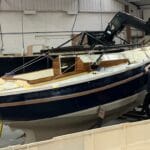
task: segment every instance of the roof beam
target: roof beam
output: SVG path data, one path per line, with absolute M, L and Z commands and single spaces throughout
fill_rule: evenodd
M 138 2 L 142 0 L 140 0 L 126 0 L 129 2 Z
M 136 5 L 133 3 L 127 1 L 129 0 L 115 0 L 122 3 L 125 5 L 128 5 L 132 7 L 134 7 L 138 9 L 140 9 L 139 6 L 140 5 Z

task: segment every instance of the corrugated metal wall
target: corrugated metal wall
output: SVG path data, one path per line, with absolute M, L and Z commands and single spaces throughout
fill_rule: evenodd
M 0 24 L 2 28 L 3 36 L 3 44 L 0 40 L 0 48 L 4 44 L 4 53 L 13 53 L 15 52 L 20 53 L 23 49 L 22 30 L 24 33 L 24 40 L 25 50 L 30 45 L 40 45 L 38 44 L 45 45 L 51 47 L 56 47 L 61 43 L 69 39 L 72 35 L 72 31 L 96 31 L 104 30 L 109 21 L 111 20 L 115 13 L 119 11 L 119 10 L 123 10 L 123 5 L 119 3 L 115 0 L 0 0 Z M 32 15 L 24 15 L 20 10 L 28 10 L 39 11 Z M 63 31 L 63 33 L 53 33 L 56 32 Z M 78 15 L 73 15 L 78 13 Z
M 15 11 L 24 10 L 35 10 L 40 11 L 45 10 L 43 11 L 54 10 L 62 10 L 63 6 L 64 0 L 1 0 L 1 5 L 0 9 L 3 10 L 17 10 Z
M 83 12 L 116 12 L 123 9 L 123 5 L 122 4 L 117 2 L 113 0 L 80 0 L 80 11 Z
M 46 11 L 62 11 L 77 12 L 78 10 L 78 5 L 79 7 L 79 11 L 82 12 L 82 11 L 85 12 L 115 12 L 121 10 L 123 6 L 117 2 L 113 0 L 1 0 L 0 9 L 1 10 L 14 11 L 27 10 Z

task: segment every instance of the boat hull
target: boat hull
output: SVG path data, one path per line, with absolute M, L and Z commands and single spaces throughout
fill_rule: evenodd
M 141 104 L 144 100 L 145 96 L 148 93 L 145 91 L 140 91 L 142 92 L 133 95 L 108 104 L 106 104 L 85 110 L 56 117 L 46 119 L 42 119 L 33 121 L 15 121 L 7 122 L 6 124 L 10 126 L 13 129 L 17 128 L 21 129 L 25 132 L 26 136 L 25 139 L 25 143 L 26 143 L 48 139 L 57 136 L 75 132 L 89 129 L 97 127 L 101 125 L 101 123 L 105 123 L 131 110 L 136 106 Z
M 99 79 L 74 85 L 72 85 L 60 88 L 56 88 L 48 90 L 44 90 L 36 92 L 32 92 L 21 94 L 12 95 L 6 96 L 0 96 L 0 113 L 2 117 L 6 120 L 35 120 L 40 119 L 57 117 L 59 116 L 77 112 L 82 111 L 99 106 L 113 103 L 125 98 L 130 97 L 143 91 L 146 90 L 147 83 L 148 79 L 147 74 L 144 73 L 144 66 L 133 69 L 120 73 L 114 75 Z

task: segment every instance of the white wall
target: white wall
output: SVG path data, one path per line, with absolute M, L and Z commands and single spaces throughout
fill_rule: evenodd
M 27 10 L 47 11 L 66 11 L 66 12 L 70 11 L 74 11 L 75 9 L 86 12 L 88 11 L 95 12 L 100 12 L 104 11 L 109 12 L 115 12 L 119 10 L 120 10 L 121 7 L 123 7 L 121 3 L 120 3 L 115 0 L 1 0 L 0 10 L 14 11 Z M 78 7 L 79 5 L 79 9 Z
M 144 9 L 143 12 L 143 16 L 146 21 L 150 18 L 150 9 Z
M 45 32 L 64 31 L 62 32 L 68 31 L 72 31 L 72 28 L 74 31 L 99 30 L 104 30 L 108 22 L 111 20 L 115 13 L 124 8 L 122 4 L 119 3 L 114 0 L 79 0 L 79 12 L 77 15 L 76 22 L 74 28 L 73 25 L 76 15 L 76 3 L 75 5 L 73 0 L 71 0 L 68 4 L 68 0 L 45 0 L 45 5 L 41 3 L 41 0 L 36 1 L 34 0 L 22 0 L 23 4 L 25 2 L 23 10 L 33 10 L 37 13 L 33 15 L 24 15 L 21 10 L 21 5 L 18 0 L 8 0 L 6 1 L 2 0 L 1 10 L 0 15 L 0 23 L 2 28 L 4 45 L 5 53 L 10 53 L 21 52 L 23 51 L 22 32 L 22 28 L 24 33 L 24 39 L 25 49 L 30 45 L 39 44 L 46 45 L 51 47 L 55 47 L 71 37 L 71 33 L 65 32 L 67 33 L 36 33 L 32 34 L 27 32 Z M 55 6 L 55 8 L 51 7 L 46 7 L 46 4 Z M 58 6 L 54 3 L 58 2 Z M 67 3 L 67 6 L 63 5 Z M 78 2 L 77 0 L 74 1 Z M 1 40 L 0 43 L 1 45 Z

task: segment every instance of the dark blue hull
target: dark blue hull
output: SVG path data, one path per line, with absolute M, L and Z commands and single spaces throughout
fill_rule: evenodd
M 71 113 L 80 111 L 95 107 L 101 105 L 117 101 L 124 98 L 131 96 L 142 91 L 146 89 L 148 78 L 147 74 L 144 73 L 145 66 L 143 66 L 135 69 L 129 70 L 125 72 L 111 76 L 100 79 L 97 79 L 89 82 L 72 85 L 61 88 L 54 89 L 35 92 L 22 94 L 7 96 L 0 97 L 0 113 L 3 119 L 10 120 L 33 120 L 38 119 L 49 118 L 58 116 Z

